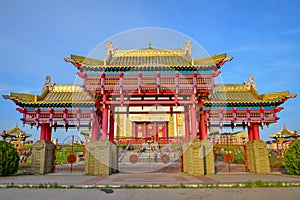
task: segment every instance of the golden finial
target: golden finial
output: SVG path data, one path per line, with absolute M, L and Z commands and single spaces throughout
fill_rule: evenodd
M 150 40 L 148 43 L 148 49 L 151 50 L 152 49 Z

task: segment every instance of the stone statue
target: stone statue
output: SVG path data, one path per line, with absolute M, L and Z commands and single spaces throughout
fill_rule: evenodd
M 106 54 L 107 56 L 112 55 L 114 54 L 117 49 L 118 48 L 115 48 L 111 41 L 108 41 L 106 44 Z
M 55 84 L 56 83 L 51 83 L 51 77 L 50 76 L 46 76 L 46 80 L 43 87 L 42 92 L 43 93 L 48 92 L 52 90 Z
M 192 53 L 192 44 L 190 40 L 188 40 L 188 42 L 187 40 L 182 48 L 181 46 L 181 49 L 184 53 L 185 55 L 191 57 Z
M 254 82 L 254 78 L 251 74 L 248 78 L 248 82 L 244 82 L 244 83 L 246 86 L 247 90 L 251 90 L 251 86 L 255 91 L 259 91 L 258 90 L 256 86 L 256 83 Z

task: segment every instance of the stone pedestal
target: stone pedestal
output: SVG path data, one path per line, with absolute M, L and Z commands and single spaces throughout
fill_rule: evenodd
M 268 155 L 267 146 L 263 141 L 259 140 L 254 140 L 249 142 L 248 142 L 246 146 L 247 150 L 248 160 L 248 164 L 249 172 L 257 174 L 269 174 L 270 172 L 270 167 Z
M 183 149 L 183 171 L 188 174 L 191 175 L 195 176 L 202 175 L 213 174 L 215 173 L 214 168 L 214 164 L 213 147 L 211 142 L 207 140 L 199 141 L 201 140 L 195 139 L 188 142 L 184 143 L 182 147 Z
M 111 143 L 108 139 L 101 139 L 97 141 L 91 141 L 86 145 L 85 166 L 85 174 L 90 175 L 109 175 L 113 173 L 117 172 L 118 164 L 117 148 L 115 144 Z
M 40 140 L 33 144 L 32 159 L 32 173 L 35 174 L 45 174 L 53 172 L 54 156 L 54 144 L 50 141 Z

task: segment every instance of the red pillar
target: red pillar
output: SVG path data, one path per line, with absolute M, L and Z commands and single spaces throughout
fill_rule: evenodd
M 186 105 L 184 109 L 184 113 L 185 129 L 185 137 L 186 141 L 190 140 L 190 128 L 189 119 L 188 108 Z
M 47 123 L 47 131 L 45 136 L 45 140 L 47 141 L 51 141 L 52 133 L 52 126 L 51 128 L 49 123 Z
M 102 139 L 107 139 L 108 131 L 108 106 L 106 105 L 104 105 L 104 108 L 102 112 Z
M 147 125 L 145 121 L 143 124 L 142 135 L 142 137 L 145 138 L 147 137 Z
M 157 123 L 155 122 L 154 121 L 153 128 L 154 140 L 157 141 L 158 139 L 157 127 Z
M 138 137 L 137 126 L 136 122 L 132 122 L 133 136 L 133 138 L 137 139 L 136 138 Z
M 253 127 L 252 125 L 253 131 L 253 140 L 260 140 L 259 127 L 258 123 L 253 123 Z
M 111 110 L 110 113 L 110 128 L 109 133 L 110 131 L 109 135 L 109 139 L 112 143 L 114 140 L 114 116 Z
M 201 113 L 199 123 L 199 134 L 200 140 L 206 140 L 207 138 L 207 128 L 205 124 L 204 117 L 204 115 L 203 117 Z
M 196 139 L 197 137 L 197 129 L 196 122 L 197 124 L 196 111 L 196 107 L 192 105 L 190 106 L 191 122 L 191 129 L 192 139 Z
M 40 136 L 40 140 L 51 141 L 52 129 L 53 128 L 51 128 L 49 123 L 42 123 L 41 126 Z
M 100 138 L 100 125 L 98 119 L 96 119 L 99 117 L 96 117 L 96 118 L 93 122 L 92 131 L 92 138 L 90 139 L 95 140 L 99 140 Z
M 253 135 L 253 128 L 251 123 L 249 126 L 248 124 L 248 137 L 249 141 L 250 141 L 254 140 Z
M 41 126 L 40 136 L 40 140 L 45 140 L 45 136 L 47 131 L 46 128 L 47 130 L 46 125 L 47 124 L 42 123 Z
M 168 122 L 164 122 L 163 131 L 163 136 L 164 138 L 168 138 Z

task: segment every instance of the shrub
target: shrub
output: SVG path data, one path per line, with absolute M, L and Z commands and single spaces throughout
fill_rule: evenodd
M 18 168 L 19 160 L 19 156 L 15 148 L 13 147 L 5 141 L 0 141 L 0 176 L 6 176 L 11 175 L 17 172 Z
M 300 140 L 299 140 L 295 142 L 288 148 L 288 149 L 284 155 L 284 165 L 289 173 L 295 175 L 300 175 Z

